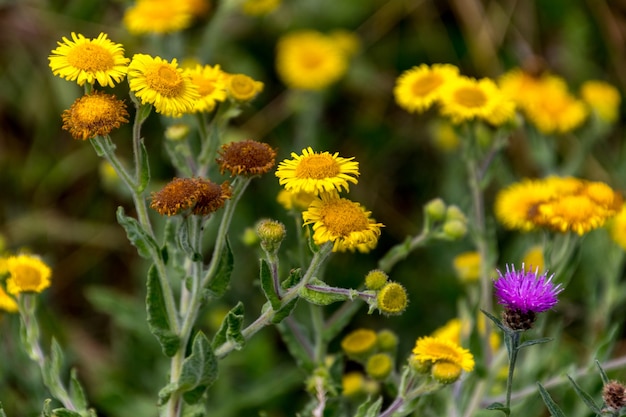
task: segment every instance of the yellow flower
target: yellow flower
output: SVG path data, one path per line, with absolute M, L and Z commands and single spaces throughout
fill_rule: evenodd
M 129 114 L 126 109 L 126 105 L 122 100 L 118 100 L 115 96 L 96 91 L 94 93 L 85 95 L 76 99 L 70 108 L 62 113 L 63 124 L 62 128 L 69 131 L 74 139 L 80 140 L 84 140 L 98 136 L 103 136 L 107 135 L 114 129 L 119 128 L 122 123 L 127 123 Z
M 316 153 L 309 147 L 302 150 L 302 155 L 291 153 L 293 159 L 281 161 L 275 174 L 279 179 L 279 183 L 284 186 L 286 190 L 296 193 L 302 191 L 316 195 L 322 192 L 349 190 L 349 181 L 355 184 L 359 181 L 355 178 L 359 175 L 358 162 L 353 161 L 354 157 L 348 158 L 339 157 L 337 152 L 332 155 L 328 152 Z
M 171 63 L 159 57 L 154 58 L 145 54 L 135 54 L 128 68 L 128 77 L 130 89 L 144 104 L 148 103 L 154 105 L 157 112 L 167 116 L 179 116 L 192 111 L 195 105 L 196 100 L 200 98 L 197 86 L 193 84 L 189 76 L 185 74 L 179 67 L 175 58 Z
M 619 90 L 610 84 L 602 81 L 591 80 L 586 82 L 581 86 L 580 93 L 582 98 L 597 115 L 603 121 L 607 123 L 613 123 L 617 120 L 621 101 Z
M 437 120 L 432 122 L 429 126 L 433 143 L 437 149 L 443 152 L 452 152 L 459 148 L 460 142 L 461 144 L 460 138 L 454 127 L 451 123 L 440 120 Z
M 436 64 L 429 66 L 425 64 L 421 64 L 403 72 L 397 79 L 393 92 L 396 103 L 402 108 L 409 112 L 414 112 L 421 113 L 430 108 L 439 98 L 440 91 L 442 86 L 458 76 L 459 72 L 458 67 L 448 64 Z
M 124 15 L 123 20 L 124 25 L 129 32 L 134 35 L 155 34 L 164 34 L 179 31 L 185 29 L 191 25 L 193 18 L 193 11 L 188 1 L 150 0 L 137 0 L 135 4 L 127 9 Z
M 259 16 L 271 13 L 281 4 L 281 0 L 244 0 L 241 6 L 242 11 L 246 14 L 252 16 Z
M 333 38 L 312 30 L 304 30 L 291 33 L 282 37 L 277 44 L 276 59 L 277 72 L 281 80 L 290 88 L 308 90 L 321 90 L 340 79 L 347 72 L 348 63 L 346 55 L 343 49 Z
M 152 193 L 152 199 L 150 207 L 162 215 L 171 216 L 179 214 L 189 210 L 193 214 L 204 216 L 216 211 L 224 205 L 226 199 L 231 198 L 231 190 L 227 181 L 219 185 L 208 180 L 200 178 L 174 178 L 159 191 Z
M 286 210 L 290 210 L 295 209 L 301 211 L 303 211 L 307 209 L 312 201 L 316 198 L 315 194 L 309 193 L 302 191 L 296 192 L 292 192 L 282 189 L 277 196 L 277 202 L 281 204 Z
M 15 300 L 10 296 L 6 293 L 2 287 L 0 287 L 0 310 L 3 310 L 10 313 L 16 313 L 18 310 L 18 306 Z
M 342 376 L 342 395 L 349 397 L 358 395 L 365 391 L 365 383 L 363 374 L 361 372 L 353 371 L 347 373 Z
M 457 318 L 453 318 L 447 322 L 444 326 L 438 328 L 430 335 L 435 338 L 449 340 L 453 342 L 458 345 L 461 345 L 462 324 L 461 320 Z
M 465 252 L 458 255 L 453 259 L 453 266 L 457 276 L 462 282 L 466 283 L 475 282 L 480 278 L 481 262 L 480 254 L 475 251 L 468 251 L 470 252 Z
M 388 280 L 388 276 L 385 272 L 381 270 L 376 269 L 371 271 L 366 275 L 365 280 L 365 285 L 367 289 L 372 290 L 379 290 L 387 284 Z
M 22 255 L 12 256 L 7 259 L 7 268 L 10 275 L 6 282 L 8 294 L 16 295 L 25 292 L 34 292 L 39 293 L 50 286 L 51 269 L 38 257 L 30 255 L 20 254 Z
M 462 370 L 458 364 L 444 361 L 440 361 L 433 364 L 431 371 L 432 378 L 442 384 L 450 384 L 458 380 L 461 374 Z
M 621 209 L 617 215 L 613 218 L 609 224 L 609 231 L 612 238 L 615 242 L 625 250 L 626 250 L 626 205 L 623 205 Z
M 50 52 L 49 65 L 53 74 L 69 81 L 77 81 L 78 85 L 82 86 L 86 83 L 93 84 L 97 81 L 102 86 L 112 87 L 123 80 L 126 76 L 129 59 L 124 56 L 124 47 L 111 41 L 106 34 L 102 33 L 95 39 L 86 39 L 83 34 L 71 33 L 72 41 L 63 36 L 63 42 L 58 42 L 58 47 Z
M 373 330 L 361 328 L 353 331 L 344 337 L 341 342 L 341 348 L 348 356 L 362 358 L 373 352 L 375 350 L 377 342 L 377 334 Z
M 460 346 L 462 344 L 462 340 L 467 340 L 470 336 L 472 323 L 468 320 L 462 320 L 458 318 L 453 318 L 441 327 L 435 330 L 431 335 L 432 337 L 436 338 L 449 340 Z M 501 343 L 500 337 L 498 333 L 490 331 L 489 343 L 492 351 L 496 351 L 499 347 Z M 484 335 L 486 331 L 485 316 L 481 314 L 478 314 L 476 322 L 476 327 L 480 335 Z
M 380 233 L 380 229 L 383 225 L 370 218 L 371 212 L 366 211 L 360 204 L 339 197 L 337 192 L 322 194 L 312 202 L 307 210 L 302 214 L 305 225 L 312 224 L 314 241 L 318 246 L 328 242 L 333 242 L 333 251 L 359 250 L 361 252 L 368 252 L 376 246 Z
M 378 309 L 383 313 L 387 315 L 397 315 L 402 313 L 406 308 L 408 304 L 408 297 L 405 288 L 401 285 L 395 282 L 389 282 L 378 291 L 376 299 Z
M 343 51 L 346 56 L 351 57 L 355 55 L 359 51 L 361 47 L 361 43 L 359 38 L 354 32 L 346 30 L 341 29 L 337 29 L 329 33 L 329 35 L 340 49 Z
M 502 75 L 498 80 L 498 85 L 503 93 L 507 95 L 511 99 L 522 109 L 537 96 L 536 90 L 540 85 L 539 79 L 518 68 L 515 68 Z
M 248 176 L 261 175 L 270 171 L 275 166 L 275 161 L 276 151 L 267 144 L 251 140 L 243 140 L 245 141 L 233 142 L 223 145 L 218 152 L 219 156 L 216 160 L 220 168 L 221 173 L 228 171 L 233 175 L 241 175 Z
M 441 108 L 440 113 L 449 118 L 455 125 L 470 120 L 479 119 L 496 126 L 509 122 L 515 117 L 515 103 L 499 90 L 495 82 L 490 79 L 485 78 L 478 80 L 468 77 L 460 76 L 451 80 L 441 88 L 440 97 Z
M 247 102 L 253 99 L 263 90 L 264 86 L 263 82 L 256 81 L 247 75 L 241 74 L 232 74 L 227 76 L 226 81 L 226 89 L 229 97 L 234 100 L 240 102 Z
M 226 84 L 227 74 L 221 70 L 219 65 L 212 66 L 206 65 L 198 65 L 191 69 L 185 69 L 184 72 L 190 77 L 191 81 L 197 88 L 200 97 L 195 102 L 193 109 L 194 112 L 210 112 L 214 110 L 217 102 L 222 102 L 226 100 L 227 96 Z
M 523 257 L 522 263 L 527 266 L 527 270 L 535 271 L 536 268 L 538 268 L 540 273 L 544 271 L 545 265 L 544 253 L 542 245 L 534 245 L 528 249 L 525 253 Z
M 452 341 L 440 338 L 430 337 L 423 337 L 418 339 L 412 352 L 416 360 L 423 362 L 429 362 L 433 364 L 441 362 L 445 362 L 455 364 L 467 372 L 472 371 L 475 365 L 473 356 L 468 350 L 461 347 Z
M 381 381 L 385 379 L 390 375 L 393 370 L 393 361 L 390 355 L 386 353 L 378 353 L 370 356 L 366 362 L 365 369 L 368 375 L 374 379 Z

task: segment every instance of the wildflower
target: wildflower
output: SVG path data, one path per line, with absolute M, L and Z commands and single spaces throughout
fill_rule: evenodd
M 436 64 L 429 66 L 425 64 L 421 64 L 403 72 L 397 79 L 393 92 L 396 102 L 400 107 L 409 112 L 413 112 L 422 113 L 431 107 L 434 103 L 438 101 L 440 92 L 442 86 L 459 75 L 459 69 L 455 66 L 448 64 Z
M 623 205 L 621 209 L 615 217 L 614 217 L 609 224 L 609 229 L 610 235 L 615 242 L 625 250 L 626 250 L 626 205 Z
M 433 337 L 449 340 L 461 346 L 463 340 L 467 340 L 469 337 L 472 330 L 471 325 L 473 324 L 468 320 L 462 320 L 458 318 L 454 318 L 449 320 L 446 324 L 435 330 L 431 335 Z M 501 338 L 496 332 L 490 332 L 489 339 L 489 343 L 492 351 L 496 351 L 499 347 L 501 343 Z M 476 322 L 476 328 L 481 335 L 485 334 L 487 330 L 485 323 L 485 319 L 484 315 L 478 315 Z
M 585 82 L 581 87 L 580 93 L 583 100 L 597 115 L 599 119 L 607 123 L 613 123 L 617 120 L 621 98 L 619 91 L 615 87 L 608 83 L 601 81 L 590 80 Z
M 375 350 L 377 341 L 377 335 L 373 330 L 367 329 L 358 329 L 353 331 L 344 337 L 341 342 L 341 349 L 349 356 L 355 358 L 364 358 Z
M 187 124 L 179 123 L 175 123 L 177 124 L 169 125 L 165 130 L 164 136 L 168 140 L 173 141 L 177 141 L 185 139 L 189 135 L 190 129 Z
M 607 407 L 612 411 L 618 411 L 623 408 L 626 404 L 626 387 L 621 383 L 617 381 L 613 380 L 603 386 L 602 395 L 603 400 Z
M 281 79 L 289 88 L 307 90 L 321 90 L 340 79 L 347 72 L 348 63 L 346 55 L 341 47 L 333 38 L 312 30 L 304 30 L 291 33 L 282 37 L 277 44 L 276 57 L 276 65 L 278 74 Z
M 434 222 L 444 220 L 446 216 L 446 212 L 447 208 L 445 202 L 440 198 L 435 198 L 424 205 L 424 211 L 429 220 Z
M 543 247 L 540 245 L 534 245 L 528 249 L 524 255 L 522 260 L 522 264 L 529 265 L 529 268 L 538 268 L 539 271 L 543 271 L 545 267 L 545 263 Z
M 112 42 L 105 33 L 100 33 L 98 37 L 94 39 L 85 38 L 83 34 L 71 33 L 72 41 L 63 36 L 63 42 L 58 42 L 58 47 L 50 52 L 49 65 L 54 75 L 59 76 L 69 81 L 76 81 L 82 87 L 85 83 L 94 84 L 96 80 L 102 86 L 112 87 L 123 80 L 126 75 L 129 59 L 124 56 L 124 49 L 122 45 Z
M 243 74 L 232 74 L 226 77 L 226 87 L 228 95 L 231 99 L 240 102 L 247 102 L 253 99 L 265 88 L 263 83 Z
M 467 232 L 467 223 L 463 221 L 457 220 L 452 220 L 450 221 L 446 221 L 443 226 L 442 231 L 445 238 L 452 240 L 456 240 L 461 238 L 465 236 Z
M 394 315 L 401 314 L 406 308 L 408 304 L 408 297 L 405 288 L 401 285 L 394 282 L 389 282 L 377 293 L 377 308 L 383 313 L 387 315 Z
M 295 209 L 301 211 L 303 211 L 307 209 L 312 201 L 316 198 L 315 194 L 304 192 L 306 191 L 291 192 L 283 189 L 279 193 L 277 197 L 277 202 L 281 204 L 286 210 L 290 210 Z
M 445 384 L 449 384 L 453 383 L 458 380 L 462 372 L 462 368 L 458 364 L 444 361 L 440 361 L 433 364 L 431 370 L 431 374 L 434 380 L 440 383 Z
M 378 354 L 371 355 L 366 362 L 365 369 L 368 375 L 377 380 L 381 381 L 386 379 L 390 375 L 393 370 L 393 361 L 390 355 L 386 353 L 376 353 Z
M 190 77 L 191 81 L 197 88 L 200 97 L 194 103 L 193 112 L 211 112 L 215 109 L 216 103 L 225 101 L 227 97 L 226 81 L 227 75 L 221 70 L 219 65 L 212 66 L 206 65 L 203 66 L 198 64 L 191 69 L 185 69 L 184 72 Z
M 437 149 L 442 152 L 453 152 L 459 148 L 461 141 L 460 137 L 452 123 L 442 120 L 435 120 L 430 123 L 429 128 L 434 146 Z
M 62 128 L 69 131 L 74 139 L 80 140 L 84 140 L 98 136 L 104 136 L 109 134 L 114 129 L 119 128 L 122 123 L 127 123 L 129 115 L 126 109 L 126 105 L 122 100 L 118 100 L 115 96 L 96 91 L 94 93 L 85 95 L 76 99 L 69 109 L 65 110 L 62 114 L 63 124 Z
M 0 310 L 3 310 L 10 313 L 16 313 L 18 310 L 18 306 L 16 302 L 11 296 L 6 293 L 2 287 L 0 287 Z
M 457 276 L 461 282 L 466 283 L 479 281 L 481 269 L 481 258 L 479 253 L 475 251 L 469 251 L 457 255 L 453 260 L 453 266 Z
M 342 395 L 349 397 L 355 396 L 364 392 L 365 388 L 364 376 L 361 372 L 353 371 L 347 373 L 342 376 Z
M 532 327 L 537 313 L 543 312 L 552 308 L 558 303 L 558 295 L 563 289 L 561 285 L 552 283 L 553 275 L 548 278 L 545 274 L 540 275 L 537 268 L 534 273 L 526 270 L 522 264 L 522 271 L 516 271 L 513 265 L 507 266 L 505 275 L 498 271 L 499 276 L 494 283 L 495 295 L 499 303 L 505 307 L 504 320 L 506 325 L 514 330 L 526 330 Z
M 261 241 L 261 245 L 265 251 L 272 253 L 276 253 L 280 246 L 286 235 L 286 230 L 284 224 L 273 220 L 265 219 L 258 222 L 256 226 L 256 232 Z
M 12 256 L 7 259 L 7 268 L 10 275 L 6 282 L 8 293 L 14 295 L 26 292 L 34 292 L 39 293 L 50 286 L 51 269 L 38 257 L 30 255 L 22 254 L 16 256 Z
M 521 110 L 525 109 L 528 104 L 538 97 L 537 90 L 541 84 L 540 79 L 518 68 L 514 68 L 501 76 L 498 80 L 498 85 L 501 91 L 516 103 Z
M 357 53 L 361 47 L 360 39 L 356 36 L 354 32 L 346 30 L 341 29 L 337 29 L 329 33 L 329 36 L 335 43 L 344 53 L 347 57 L 351 57 Z
M 244 0 L 241 5 L 241 9 L 244 14 L 252 16 L 259 16 L 268 14 L 272 12 L 278 8 L 281 3 L 281 0 Z
M 485 78 L 478 80 L 469 77 L 459 76 L 450 81 L 441 89 L 440 98 L 441 107 L 440 111 L 442 115 L 449 117 L 453 124 L 458 124 L 470 120 L 479 119 L 493 125 L 498 126 L 511 121 L 515 115 L 515 103 L 499 90 L 495 82 L 490 79 Z
M 276 151 L 269 146 L 268 144 L 251 140 L 243 140 L 245 141 L 233 142 L 223 145 L 218 152 L 219 156 L 216 160 L 220 168 L 220 172 L 228 171 L 233 175 L 241 175 L 248 176 L 261 175 L 267 173 L 274 167 L 275 163 Z
M 192 111 L 199 96 L 197 86 L 193 84 L 189 76 L 185 74 L 179 67 L 175 58 L 171 63 L 159 57 L 154 57 L 144 54 L 135 54 L 128 68 L 128 77 L 130 89 L 141 100 L 142 104 L 153 104 L 157 112 L 167 116 L 177 116 Z
M 302 150 L 302 155 L 291 153 L 293 159 L 281 161 L 275 174 L 279 179 L 279 183 L 284 186 L 286 190 L 294 192 L 304 191 L 308 193 L 317 194 L 334 190 L 341 191 L 342 189 L 349 190 L 349 182 L 356 184 L 358 182 L 356 178 L 359 174 L 358 162 L 353 161 L 354 157 L 348 158 L 339 157 L 337 152 L 332 155 L 328 152 L 316 153 L 309 147 Z
M 468 350 L 461 347 L 452 341 L 445 339 L 428 336 L 418 339 L 412 352 L 415 358 L 415 360 L 432 364 L 443 362 L 455 364 L 467 372 L 473 371 L 475 363 L 473 356 Z
M 313 200 L 306 212 L 302 213 L 304 221 L 303 225 L 312 224 L 314 241 L 318 246 L 326 242 L 333 242 L 333 251 L 353 251 L 357 249 L 361 252 L 368 252 L 376 246 L 380 233 L 380 229 L 383 225 L 370 218 L 371 212 L 367 211 L 359 204 L 344 198 L 340 198 L 337 193 L 325 193 Z
M 188 1 L 181 1 L 171 2 L 167 0 L 137 0 L 135 4 L 127 9 L 124 14 L 123 21 L 124 25 L 129 32 L 134 35 L 155 34 L 166 34 L 182 30 L 188 28 L 191 24 L 193 20 L 193 16 L 192 9 Z
M 170 216 L 179 214 L 190 209 L 192 214 L 203 215 L 207 215 L 217 210 L 223 206 L 226 199 L 231 198 L 231 191 L 228 182 L 224 182 L 221 186 L 201 178 L 175 178 L 159 191 L 152 193 L 152 199 L 150 207 L 162 215 Z
M 380 351 L 387 352 L 393 352 L 397 347 L 399 342 L 398 337 L 393 331 L 386 329 L 382 329 L 377 334 L 377 345 Z
M 384 271 L 380 270 L 372 270 L 366 275 L 365 280 L 365 285 L 367 289 L 372 290 L 378 290 L 382 288 L 388 281 L 388 275 Z

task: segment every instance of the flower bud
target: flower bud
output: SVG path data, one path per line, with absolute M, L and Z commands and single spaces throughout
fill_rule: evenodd
M 610 381 L 603 387 L 602 396 L 605 404 L 612 410 L 617 411 L 626 405 L 626 390 L 623 384 L 617 381 Z
M 383 287 L 377 294 L 377 306 L 380 312 L 387 315 L 397 315 L 402 313 L 406 308 L 408 304 L 408 297 L 405 288 L 401 285 L 394 282 L 390 282 Z
M 456 240 L 461 238 L 465 236 L 467 232 L 467 226 L 465 222 L 458 220 L 447 220 L 443 227 L 443 233 L 445 237 L 452 240 Z
M 286 235 L 286 232 L 284 224 L 273 220 L 265 219 L 258 222 L 256 228 L 257 234 L 261 240 L 261 246 L 267 253 L 276 254 L 280 246 Z
M 431 372 L 433 379 L 443 384 L 449 384 L 453 383 L 458 380 L 461 374 L 462 368 L 458 365 L 454 363 L 443 361 L 438 361 L 432 365 Z
M 353 331 L 343 338 L 341 342 L 341 347 L 347 356 L 355 360 L 363 360 L 375 350 L 377 341 L 377 335 L 373 330 L 365 329 L 358 329 Z
M 444 219 L 446 215 L 446 206 L 444 202 L 441 198 L 435 198 L 427 203 L 424 207 L 425 215 L 432 221 L 440 221 Z
M 190 130 L 188 125 L 179 123 L 167 127 L 165 131 L 165 138 L 172 141 L 177 141 L 185 139 L 188 135 Z
M 385 352 L 391 352 L 395 351 L 398 345 L 398 336 L 391 330 L 384 329 L 379 331 L 377 335 L 377 342 L 379 350 Z
M 385 353 L 380 353 L 372 355 L 368 359 L 365 368 L 368 375 L 377 380 L 381 381 L 386 379 L 391 373 L 393 369 L 393 361 L 390 355 Z
M 462 221 L 460 222 L 466 223 L 467 219 L 465 215 L 459 207 L 455 205 L 451 205 L 447 207 L 445 219 L 446 221 L 457 220 Z
M 366 275 L 365 280 L 365 285 L 367 289 L 376 291 L 382 288 L 388 281 L 388 275 L 384 271 L 380 270 L 372 270 Z

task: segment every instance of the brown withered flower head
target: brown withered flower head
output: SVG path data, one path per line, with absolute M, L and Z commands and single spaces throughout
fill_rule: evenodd
M 245 141 L 233 142 L 223 145 L 218 152 L 219 156 L 216 160 L 220 168 L 222 174 L 226 171 L 230 172 L 231 176 L 238 175 L 251 176 L 264 174 L 270 171 L 274 167 L 275 163 L 276 151 L 267 144 L 251 140 L 243 140 Z
M 227 199 L 231 198 L 231 190 L 228 182 L 224 182 L 221 186 L 203 178 L 174 178 L 159 191 L 152 193 L 152 199 L 150 207 L 162 215 L 171 216 L 179 214 L 188 211 L 188 214 L 194 214 L 203 216 L 208 215 L 222 207 Z
M 623 408 L 626 404 L 626 387 L 621 383 L 617 381 L 613 380 L 603 386 L 603 390 L 602 394 L 604 402 L 608 408 L 612 411 L 617 411 Z

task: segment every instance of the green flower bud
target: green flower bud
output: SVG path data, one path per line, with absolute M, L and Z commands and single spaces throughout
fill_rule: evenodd
M 437 198 L 430 201 L 424 206 L 424 210 L 426 215 L 432 221 L 440 221 L 444 219 L 446 215 L 446 205 L 441 198 Z
M 167 127 L 165 131 L 165 138 L 172 141 L 177 141 L 185 139 L 188 135 L 190 130 L 188 125 L 180 123 L 179 124 L 175 124 Z
M 257 234 L 261 240 L 261 247 L 267 252 L 273 254 L 277 253 L 281 243 L 284 239 L 286 235 L 285 225 L 277 221 L 265 219 L 258 222 L 256 228 Z
M 382 288 L 388 281 L 388 275 L 381 270 L 372 270 L 366 275 L 365 280 L 365 285 L 367 289 L 374 290 L 378 290 Z
M 465 236 L 467 232 L 467 227 L 466 223 L 459 220 L 451 220 L 446 222 L 443 226 L 443 232 L 444 236 L 452 240 L 456 240 L 461 238 Z
M 401 285 L 394 282 L 390 282 L 383 287 L 377 294 L 377 306 L 380 312 L 387 315 L 397 315 L 402 313 L 406 308 L 408 304 L 408 297 L 405 288 Z
M 458 380 L 461 374 L 462 368 L 458 364 L 450 362 L 444 361 L 438 361 L 433 364 L 431 370 L 431 374 L 433 379 L 443 384 L 449 384 L 453 383 Z
M 398 345 L 398 336 L 391 330 L 384 329 L 378 332 L 378 347 L 380 351 L 387 352 L 394 352 Z
M 467 220 L 467 219 L 465 215 L 461 209 L 457 206 L 455 205 L 451 205 L 447 207 L 445 219 L 447 221 L 454 220 L 458 220 L 466 224 Z
M 365 368 L 368 375 L 377 380 L 381 381 L 386 379 L 391 373 L 393 369 L 393 361 L 390 355 L 385 353 L 380 353 L 372 355 L 368 359 Z

